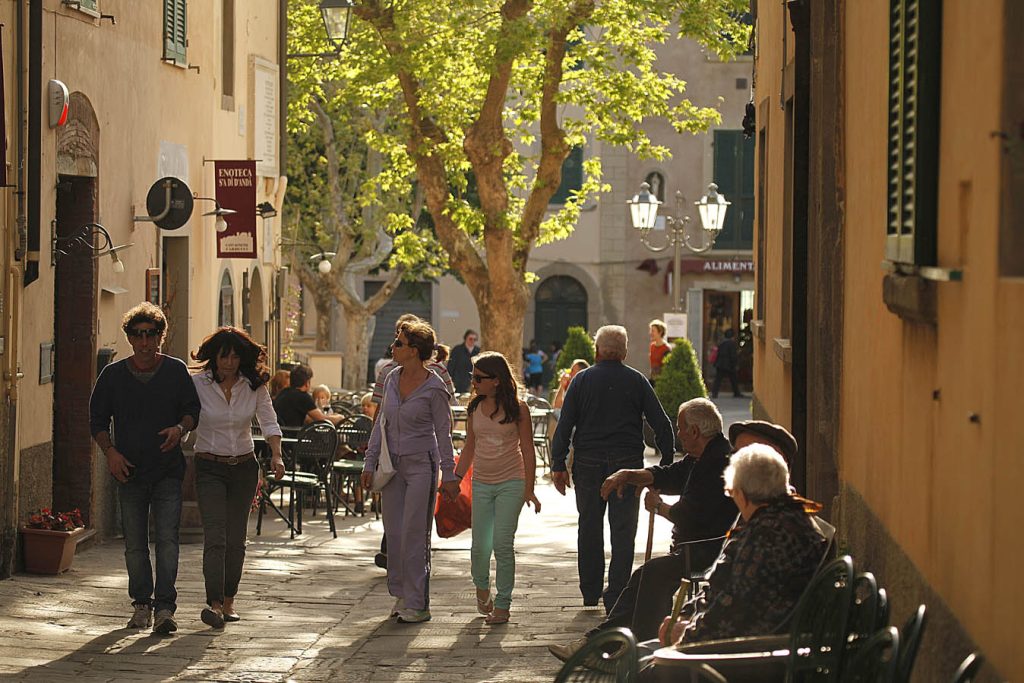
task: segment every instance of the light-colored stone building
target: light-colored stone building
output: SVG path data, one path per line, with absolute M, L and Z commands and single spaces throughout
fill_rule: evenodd
M 5 99 L 7 186 L 0 191 L 0 230 L 4 236 L 0 357 L 4 370 L 4 401 L 0 416 L 0 490 L 4 556 L 0 574 L 9 571 L 15 528 L 30 509 L 81 507 L 93 528 L 108 534 L 116 520 L 110 476 L 89 437 L 88 398 L 99 364 L 131 354 L 119 324 L 124 311 L 146 298 L 166 307 L 170 324 L 164 351 L 183 358 L 220 323 L 250 326 L 257 339 L 274 344 L 273 287 L 279 261 L 277 231 L 272 219 L 255 218 L 256 258 L 217 258 L 215 217 L 201 215 L 215 208 L 213 202 L 196 200 L 191 217 L 177 230 L 164 230 L 134 217 L 147 216 L 147 192 L 163 176 L 181 180 L 199 197 L 215 197 L 214 160 L 256 160 L 256 201 L 279 208 L 283 197 L 280 81 L 282 4 L 273 0 L 146 0 L 42 0 L 28 4 L 6 0 L 0 4 Z M 93 259 L 87 245 L 73 240 L 78 235 L 90 241 L 88 223 L 101 223 L 114 245 L 132 245 L 116 252 L 124 271 L 107 254 Z M 51 121 L 48 106 L 61 104 L 61 87 L 49 80 L 60 81 L 70 94 L 66 121 Z

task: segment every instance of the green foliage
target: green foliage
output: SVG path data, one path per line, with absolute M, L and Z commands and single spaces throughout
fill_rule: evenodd
M 363 139 L 384 159 L 375 202 L 392 186 L 397 196 L 406 190 L 413 170 L 440 161 L 441 177 L 430 178 L 430 188 L 448 197 L 429 206 L 443 243 L 472 289 L 500 265 L 482 260 L 499 258 L 525 281 L 530 247 L 564 238 L 572 231 L 584 203 L 611 188 L 602 181 L 601 158 L 588 153 L 582 188 L 558 210 L 526 212 L 531 196 L 539 194 L 543 207 L 558 185 L 557 177 L 537 175 L 543 161 L 555 169 L 573 145 L 601 142 L 626 148 L 641 157 L 665 158 L 669 150 L 652 142 L 644 127 L 665 120 L 678 131 L 696 133 L 721 120 L 715 102 L 695 103 L 685 97 L 686 83 L 658 59 L 654 48 L 673 39 L 692 38 L 727 60 L 745 50 L 750 30 L 736 19 L 749 8 L 749 0 L 407 0 L 391 3 L 377 0 L 356 0 L 349 40 L 338 59 L 293 59 L 288 62 L 290 86 L 289 131 L 310 125 L 309 100 L 344 100 L 348 109 L 339 109 L 337 117 L 351 116 L 352 106 L 386 114 L 387 125 L 368 130 Z M 471 170 L 484 179 L 480 159 L 471 159 L 466 142 L 483 121 L 489 86 L 499 88 L 501 130 L 495 138 L 481 138 L 500 162 L 500 187 L 490 181 L 480 203 L 471 200 L 466 181 Z M 306 52 L 329 50 L 314 0 L 289 1 L 289 50 Z M 511 258 L 483 243 L 488 230 L 511 232 L 517 251 Z M 442 231 L 442 216 L 470 239 Z M 561 65 L 548 62 L 565 45 Z
M 694 398 L 707 397 L 707 392 L 695 352 L 689 340 L 682 338 L 673 341 L 674 347 L 665 357 L 661 372 L 655 386 L 655 392 L 669 417 L 674 420 L 681 404 Z
M 554 382 L 557 387 L 557 377 L 560 371 L 569 368 L 574 360 L 581 358 L 593 365 L 595 358 L 595 347 L 594 342 L 583 326 L 568 327 L 567 336 L 561 352 L 558 357 Z

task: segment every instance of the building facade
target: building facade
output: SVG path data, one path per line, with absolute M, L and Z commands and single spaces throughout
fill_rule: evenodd
M 131 353 L 119 323 L 124 310 L 146 299 L 163 306 L 170 323 L 163 350 L 182 359 L 220 324 L 247 325 L 260 341 L 274 343 L 274 284 L 280 258 L 274 219 L 255 219 L 255 207 L 238 207 L 253 216 L 256 256 L 219 259 L 215 216 L 202 216 L 216 206 L 210 201 L 194 199 L 194 209 L 181 227 L 164 230 L 148 220 L 163 209 L 163 196 L 148 201 L 151 188 L 160 178 L 174 178 L 197 197 L 216 198 L 215 160 L 255 160 L 255 202 L 280 207 L 284 187 L 280 139 L 282 105 L 280 71 L 284 3 L 275 0 L 217 1 L 42 0 L 1 3 L 7 178 L 0 200 L 4 254 L 2 354 L 5 398 L 0 412 L 0 489 L 3 493 L 3 559 L 0 576 L 11 572 L 16 545 L 15 530 L 31 509 L 80 507 L 90 526 L 105 535 L 116 531 L 116 508 L 112 480 L 88 433 L 88 397 L 101 365 Z M 51 112 L 67 92 L 67 115 Z M 129 245 L 116 251 L 119 266 L 104 247 Z M 106 239 L 89 224 L 101 224 L 112 242 Z
M 790 426 L 802 446 L 792 474 L 799 488 L 825 504 L 859 570 L 871 571 L 889 592 L 893 623 L 899 625 L 922 602 L 930 614 L 913 680 L 947 680 L 965 654 L 977 648 L 988 660 L 984 680 L 1006 680 L 1024 669 L 1015 622 L 1024 602 L 1010 570 L 1022 556 L 1018 530 L 1023 516 L 1013 497 L 1024 481 L 1019 455 L 1024 425 L 1018 417 L 1024 358 L 1017 340 L 1024 332 L 1024 186 L 1024 74 L 1014 43 L 1024 32 L 1021 3 L 997 0 L 973 4 L 911 0 L 793 0 L 787 3 L 758 3 L 756 21 L 756 172 L 754 362 L 754 415 Z

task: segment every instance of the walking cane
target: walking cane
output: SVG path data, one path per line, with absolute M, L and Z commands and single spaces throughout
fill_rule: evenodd
M 645 563 L 651 559 L 653 547 L 653 539 L 654 527 L 656 512 L 652 509 L 650 512 L 648 527 L 648 532 L 647 541 L 644 559 Z

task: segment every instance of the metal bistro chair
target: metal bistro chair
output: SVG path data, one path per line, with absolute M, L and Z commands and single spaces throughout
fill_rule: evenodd
M 962 662 L 953 676 L 952 683 L 972 683 L 979 670 L 984 663 L 984 659 L 979 653 L 970 653 Z
M 339 454 L 344 456 L 334 460 L 332 464 L 336 492 L 335 501 L 345 508 L 345 516 L 358 513 L 350 505 L 361 491 L 360 477 L 363 467 L 363 462 L 373 423 L 366 415 L 357 415 L 349 418 L 337 426 L 337 431 L 340 443 Z
M 927 621 L 926 606 L 922 603 L 908 619 L 902 630 L 896 666 L 895 680 L 899 683 L 909 683 L 914 664 Z
M 533 427 L 533 443 L 537 456 L 539 456 L 542 468 L 546 468 L 550 471 L 551 463 L 551 448 L 548 434 L 550 417 L 552 412 L 550 408 L 537 408 L 531 407 L 531 419 Z M 540 401 L 544 399 L 536 399 Z
M 899 633 L 895 627 L 888 627 L 879 631 L 866 640 L 863 645 L 849 663 L 844 664 L 843 672 L 840 679 L 841 683 L 892 683 L 896 673 L 897 659 L 900 643 Z
M 587 644 L 565 662 L 555 679 L 555 683 L 634 683 L 638 674 L 638 657 L 636 640 L 628 629 L 614 628 L 602 631 L 588 640 Z
M 289 451 L 284 453 L 286 471 L 283 480 L 267 479 L 269 493 L 286 488 L 289 492 L 289 523 L 292 528 L 291 537 L 302 533 L 303 509 L 307 495 L 312 499 L 322 490 L 327 498 L 326 512 L 331 533 L 337 537 L 333 511 L 333 491 L 331 483 L 331 467 L 337 447 L 338 436 L 333 425 L 328 422 L 317 422 L 304 426 L 296 435 L 296 442 Z

